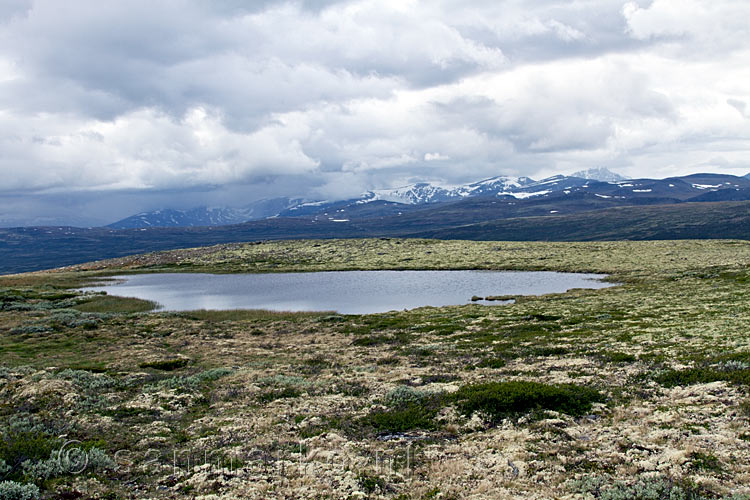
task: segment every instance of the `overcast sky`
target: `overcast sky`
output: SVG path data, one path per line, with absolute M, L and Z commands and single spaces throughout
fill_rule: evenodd
M 138 211 L 170 206 L 240 205 L 249 200 L 280 195 L 332 199 L 421 180 L 455 185 L 501 174 L 542 177 L 601 165 L 631 177 L 663 177 L 702 171 L 744 174 L 750 172 L 750 8 L 748 0 L 578 0 L 280 1 L 0 0 L 0 225 L 67 221 L 80 224 L 108 223 Z

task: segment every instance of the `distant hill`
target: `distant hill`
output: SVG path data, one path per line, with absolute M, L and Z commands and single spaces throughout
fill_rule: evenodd
M 203 246 L 221 243 L 255 241 L 272 239 L 391 237 L 422 237 L 448 239 L 571 241 L 582 240 L 733 238 L 750 240 L 750 201 L 658 204 L 648 204 L 649 199 L 641 199 L 642 205 L 618 205 L 625 202 L 614 197 L 602 199 L 610 205 L 602 209 L 595 195 L 579 192 L 576 199 L 565 196 L 569 213 L 551 213 L 550 206 L 562 206 L 553 199 L 537 199 L 522 203 L 501 199 L 477 198 L 419 208 L 386 216 L 367 216 L 359 218 L 330 220 L 326 217 L 284 217 L 254 221 L 242 224 L 213 227 L 130 229 L 50 227 L 0 229 L 0 273 L 4 274 L 56 267 L 103 259 L 170 249 Z
M 222 207 L 198 207 L 185 210 L 165 209 L 139 213 L 106 226 L 115 229 L 123 229 L 157 227 L 185 227 L 231 225 L 273 216 L 290 207 L 298 205 L 302 200 L 285 198 L 276 198 L 259 200 L 240 208 Z
M 717 203 L 690 203 L 641 207 L 620 207 L 560 216 L 517 218 L 505 219 L 421 232 L 413 236 L 442 239 L 496 240 L 523 241 L 527 240 L 556 241 L 707 239 L 750 239 L 750 202 L 721 202 Z
M 750 203 L 750 178 L 720 174 L 694 174 L 664 179 L 634 179 L 607 181 L 560 175 L 538 181 L 525 177 L 500 176 L 465 185 L 448 188 L 421 183 L 394 189 L 368 192 L 357 198 L 337 201 L 308 201 L 285 198 L 262 200 L 238 209 L 202 208 L 187 210 L 165 210 L 139 214 L 105 228 L 33 227 L 0 229 L 0 273 L 27 271 L 160 250 L 234 242 L 274 239 L 410 236 L 465 239 L 568 240 L 686 238 L 731 238 L 750 239 L 750 221 L 747 216 Z M 585 175 L 607 174 L 600 171 Z

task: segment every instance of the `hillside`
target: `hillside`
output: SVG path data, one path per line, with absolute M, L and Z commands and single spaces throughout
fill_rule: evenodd
M 580 194 L 578 198 L 568 198 L 565 206 L 576 212 L 566 215 L 550 214 L 549 201 L 541 199 L 523 205 L 507 205 L 512 202 L 480 198 L 429 207 L 415 208 L 405 213 L 386 216 L 373 216 L 365 212 L 365 217 L 337 222 L 321 217 L 267 219 L 236 225 L 211 227 L 135 229 L 117 230 L 102 228 L 89 229 L 60 227 L 0 229 L 0 273 L 5 274 L 43 269 L 161 250 L 248 241 L 309 238 L 345 238 L 395 236 L 423 237 L 447 239 L 556 241 L 735 238 L 750 239 L 750 202 L 685 203 L 666 205 L 619 207 L 617 199 L 604 199 L 609 209 L 592 210 L 601 203 L 589 204 L 592 197 Z M 501 213 L 511 218 L 499 219 Z

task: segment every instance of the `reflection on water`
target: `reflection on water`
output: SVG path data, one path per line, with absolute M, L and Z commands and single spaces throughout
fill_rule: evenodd
M 342 271 L 330 272 L 254 274 L 224 274 L 220 275 L 189 273 L 144 274 L 115 277 L 123 282 L 110 285 L 89 288 L 85 290 L 105 291 L 109 294 L 152 300 L 160 304 L 162 309 L 171 311 L 205 309 L 223 310 L 234 309 L 264 309 L 280 311 L 335 311 L 345 314 L 364 314 L 428 306 L 468 304 L 473 296 L 532 295 L 563 292 L 572 288 L 601 288 L 613 285 L 599 281 L 605 275 L 546 272 L 480 271 Z

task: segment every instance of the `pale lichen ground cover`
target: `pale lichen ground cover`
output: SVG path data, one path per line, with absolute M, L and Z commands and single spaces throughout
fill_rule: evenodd
M 101 498 L 660 498 L 717 498 L 750 493 L 750 243 L 737 241 L 549 243 L 469 242 L 383 239 L 274 242 L 171 251 L 0 279 L 2 306 L 0 313 L 0 427 L 3 437 L 0 479 L 38 488 L 40 497 Z M 328 313 L 200 312 L 176 314 L 126 311 L 144 305 L 123 301 L 118 306 L 60 288 L 105 274 L 148 271 L 264 272 L 351 269 L 465 269 L 469 268 L 606 272 L 623 285 L 601 290 L 574 290 L 564 294 L 521 298 L 511 305 L 428 308 L 364 316 L 344 316 Z M 514 409 L 535 397 L 534 388 L 594 390 L 600 399 L 568 411 L 562 396 L 533 399 L 535 408 L 492 414 L 503 401 L 493 398 L 489 411 L 468 411 L 461 395 L 478 384 L 515 381 L 540 383 L 512 392 Z

